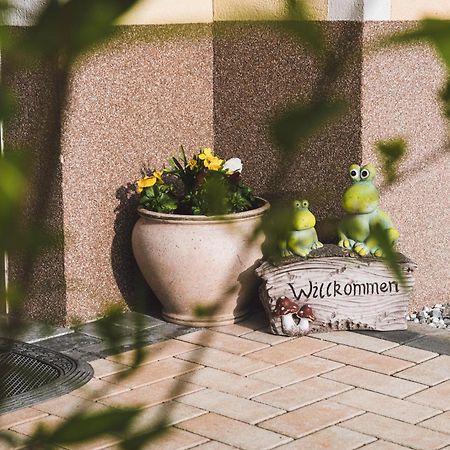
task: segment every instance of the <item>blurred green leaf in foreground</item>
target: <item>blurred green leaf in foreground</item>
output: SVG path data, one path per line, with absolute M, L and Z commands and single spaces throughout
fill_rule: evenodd
M 380 141 L 376 143 L 376 148 L 381 158 L 383 164 L 382 168 L 386 179 L 387 184 L 391 184 L 395 182 L 397 178 L 398 169 L 398 165 L 406 153 L 406 143 L 403 139 L 399 138 L 388 141 Z

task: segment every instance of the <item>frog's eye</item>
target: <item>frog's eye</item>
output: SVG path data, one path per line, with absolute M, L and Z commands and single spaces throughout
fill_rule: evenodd
M 364 180 L 368 178 L 370 174 L 369 170 L 365 168 L 364 167 L 361 171 L 361 179 Z
M 294 207 L 296 208 L 300 208 L 302 205 L 303 204 L 299 201 L 295 201 L 294 203 Z
M 355 181 L 359 181 L 360 179 L 360 167 L 356 164 L 352 164 L 350 167 L 349 172 L 351 179 Z
M 307 200 L 303 200 L 301 204 L 303 208 L 308 208 L 309 206 L 309 202 Z
M 376 169 L 374 165 L 372 164 L 368 164 L 361 168 L 361 179 L 364 180 L 373 180 L 376 174 Z

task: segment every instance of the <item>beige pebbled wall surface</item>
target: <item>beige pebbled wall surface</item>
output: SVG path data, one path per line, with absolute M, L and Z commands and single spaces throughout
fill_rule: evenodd
M 389 212 L 400 233 L 399 249 L 418 264 L 412 311 L 423 306 L 449 302 L 450 284 L 449 268 L 450 264 L 450 155 L 448 144 L 449 124 L 443 115 L 437 97 L 445 79 L 445 70 L 431 48 L 423 46 L 393 48 L 372 53 L 368 49 L 371 43 L 382 35 L 402 30 L 409 26 L 408 22 L 370 23 L 364 25 L 364 42 L 365 48 L 362 72 L 362 147 L 363 161 L 375 161 L 374 145 L 375 141 L 398 137 L 406 138 L 408 145 L 407 159 L 401 164 L 399 182 L 391 187 L 384 186 L 381 179 L 382 208 Z
M 182 144 L 191 151 L 198 145 L 213 146 L 212 87 L 212 48 L 211 27 L 207 25 L 176 25 L 153 28 L 143 27 L 124 27 L 113 42 L 85 59 L 76 67 L 72 85 L 68 117 L 64 128 L 63 157 L 63 194 L 65 214 L 64 229 L 67 238 L 65 258 L 67 285 L 67 317 L 77 316 L 84 320 L 101 313 L 107 303 L 122 303 L 122 298 L 132 307 L 137 272 L 130 244 L 132 226 L 137 219 L 134 203 L 130 202 L 125 192 L 127 184 L 137 179 L 143 166 L 160 167 Z
M 322 77 L 322 72 L 317 62 L 305 48 L 282 27 L 268 23 L 239 23 L 216 24 L 214 48 L 214 129 L 216 149 L 227 157 L 238 155 L 244 162 L 243 176 L 260 194 L 269 197 L 308 198 L 313 212 L 319 220 L 340 216 L 341 195 L 347 184 L 347 167 L 360 157 L 360 80 L 361 55 L 359 51 L 362 37 L 362 24 L 355 22 L 321 22 L 321 27 L 332 49 L 337 61 L 346 61 L 347 69 L 335 80 L 331 77 Z M 293 163 L 280 178 L 274 180 L 275 169 L 280 160 L 280 151 L 273 143 L 270 131 L 271 121 L 280 113 L 291 105 L 309 101 L 320 84 L 323 99 L 341 98 L 347 102 L 348 107 L 344 114 L 310 139 L 305 147 L 295 158 Z
M 106 307 L 112 304 L 135 309 L 135 294 L 142 281 L 131 251 L 131 229 L 137 219 L 136 206 L 127 193 L 127 185 L 139 178 L 142 166 L 159 167 L 183 144 L 189 152 L 199 145 L 213 146 L 213 56 L 211 24 L 148 27 L 124 26 L 112 41 L 83 58 L 73 69 L 65 123 L 62 129 L 62 154 L 60 170 L 55 182 L 49 220 L 55 231 L 64 237 L 64 250 L 39 262 L 34 277 L 34 287 L 27 305 L 27 317 L 65 324 L 75 319 L 86 321 L 103 314 Z M 5 128 L 7 142 L 19 142 L 35 149 L 44 162 L 52 148 L 48 137 L 49 113 L 53 105 L 52 88 L 46 76 L 40 73 L 7 71 L 7 62 L 2 68 L 9 84 L 13 85 L 23 101 L 24 106 L 15 122 Z M 19 278 L 21 265 L 19 258 L 11 258 L 12 279 Z M 35 182 L 49 174 L 37 169 Z
M 449 159 L 441 150 L 447 147 L 447 126 L 439 110 L 436 94 L 443 80 L 443 72 L 438 60 L 429 49 L 400 49 L 371 54 L 368 45 L 379 34 L 405 27 L 401 22 L 321 22 L 321 26 L 333 48 L 337 63 L 345 62 L 348 70 L 336 80 L 319 78 L 319 69 L 311 56 L 272 22 L 250 22 L 157 26 L 124 26 L 112 42 L 82 59 L 74 69 L 68 110 L 63 130 L 63 158 L 54 193 L 52 224 L 64 235 L 65 250 L 42 262 L 28 310 L 30 317 L 63 323 L 76 317 L 82 320 L 94 319 L 111 303 L 133 308 L 134 290 L 142 282 L 131 252 L 130 233 L 136 219 L 135 206 L 126 196 L 126 184 L 137 179 L 141 165 L 162 166 L 181 143 L 191 152 L 196 146 L 213 145 L 226 157 L 239 156 L 244 162 L 246 180 L 255 186 L 257 193 L 269 196 L 306 197 L 311 200 L 311 209 L 321 221 L 341 215 L 341 196 L 348 183 L 347 168 L 350 163 L 375 159 L 373 142 L 402 134 L 410 142 L 411 158 L 402 167 L 402 182 L 397 186 L 382 189 L 382 207 L 391 214 L 401 233 L 400 249 L 419 264 L 413 308 L 449 300 L 448 253 L 439 249 L 449 249 Z M 350 106 L 345 115 L 312 139 L 281 180 L 270 179 L 279 155 L 271 142 L 268 126 L 271 118 L 293 101 L 308 100 L 317 85 L 326 86 L 322 95 L 345 98 Z M 51 106 L 49 82 L 42 74 L 24 73 L 10 76 L 26 106 L 16 123 L 5 131 L 7 140 L 28 142 L 44 153 L 48 149 L 46 132 L 47 108 Z

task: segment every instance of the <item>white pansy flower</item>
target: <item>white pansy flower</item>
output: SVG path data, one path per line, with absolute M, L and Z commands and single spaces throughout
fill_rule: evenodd
M 224 163 L 223 169 L 225 170 L 230 174 L 232 174 L 236 172 L 241 172 L 242 170 L 242 162 L 240 158 L 232 158 L 228 160 Z

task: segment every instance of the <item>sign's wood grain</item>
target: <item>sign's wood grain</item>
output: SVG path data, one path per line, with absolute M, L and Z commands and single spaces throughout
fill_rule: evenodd
M 260 297 L 270 321 L 272 330 L 275 334 L 295 335 L 305 333 L 299 329 L 286 330 L 282 323 L 282 317 L 275 312 L 277 300 L 283 296 L 293 300 L 299 307 L 305 304 L 310 304 L 316 318 L 311 324 L 311 332 L 338 330 L 370 329 L 384 331 L 406 329 L 406 318 L 410 294 L 414 284 L 413 272 L 416 268 L 415 264 L 403 255 L 399 254 L 399 262 L 405 276 L 405 286 L 400 285 L 386 266 L 382 259 L 370 257 L 351 257 L 337 246 L 327 245 L 322 249 L 318 249 L 307 258 L 294 257 L 284 259 L 277 266 L 265 261 L 256 271 L 263 281 L 260 291 Z M 293 318 L 298 321 L 298 317 L 294 313 Z

